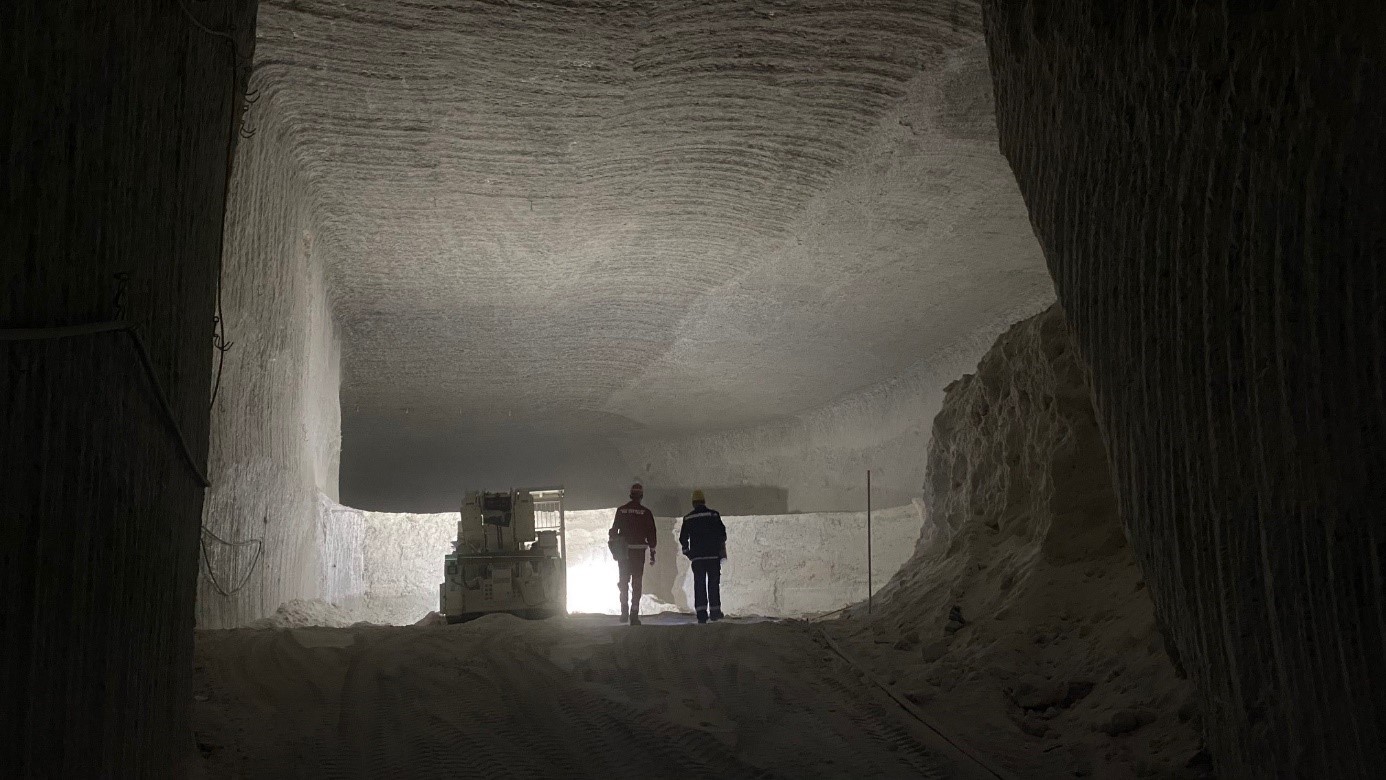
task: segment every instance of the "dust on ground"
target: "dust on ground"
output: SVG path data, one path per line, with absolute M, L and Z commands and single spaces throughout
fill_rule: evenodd
M 974 770 L 825 645 L 816 629 L 802 623 L 731 621 L 703 626 L 686 624 L 683 616 L 664 614 L 639 627 L 624 626 L 608 616 L 527 621 L 501 614 L 451 626 L 243 629 L 199 632 L 196 643 L 195 732 L 208 776 L 454 777 L 459 776 L 550 777 L 968 777 Z

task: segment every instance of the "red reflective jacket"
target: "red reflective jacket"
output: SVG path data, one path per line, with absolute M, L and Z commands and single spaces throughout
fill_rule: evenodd
M 609 533 L 609 539 L 614 542 L 618 539 L 627 546 L 638 545 L 646 545 L 652 550 L 656 547 L 657 534 L 653 512 L 634 499 L 616 510 L 614 521 Z

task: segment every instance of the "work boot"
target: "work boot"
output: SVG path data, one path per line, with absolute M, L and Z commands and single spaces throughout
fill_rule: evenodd
M 703 624 L 707 623 L 709 618 L 707 610 L 703 609 L 699 609 L 696 611 L 697 621 L 699 624 Z
M 629 618 L 629 624 L 633 626 L 641 625 L 641 621 L 638 614 L 631 614 Z
M 722 620 L 724 616 L 722 612 L 719 608 L 713 608 L 710 614 L 710 619 L 713 621 L 718 621 Z

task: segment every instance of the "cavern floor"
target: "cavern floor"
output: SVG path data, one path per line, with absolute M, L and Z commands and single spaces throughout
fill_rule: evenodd
M 391 777 L 941 777 L 985 776 L 820 643 L 813 629 L 801 623 L 618 626 L 611 617 L 529 622 L 501 615 L 457 626 L 200 631 L 196 649 L 195 728 L 208 776 Z

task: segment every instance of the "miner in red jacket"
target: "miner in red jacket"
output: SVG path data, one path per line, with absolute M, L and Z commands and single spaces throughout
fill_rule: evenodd
M 628 620 L 631 625 L 640 625 L 639 611 L 645 563 L 645 553 L 648 548 L 650 564 L 654 564 L 657 538 L 654 514 L 640 503 L 643 496 L 643 486 L 637 482 L 629 488 L 631 501 L 616 509 L 614 521 L 609 533 L 609 547 L 618 564 L 621 614 L 623 622 Z

